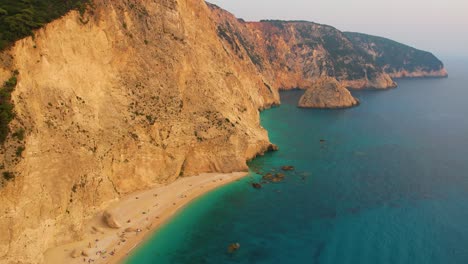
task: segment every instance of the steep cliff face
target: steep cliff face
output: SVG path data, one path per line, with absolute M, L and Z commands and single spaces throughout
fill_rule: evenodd
M 272 64 L 273 72 L 272 77 L 279 81 L 279 86 L 285 89 L 300 87 L 306 89 L 310 87 L 319 76 L 332 76 L 345 84 L 350 88 L 358 89 L 365 88 L 376 88 L 383 89 L 396 86 L 394 82 L 382 70 L 371 63 L 365 55 L 361 54 L 343 34 L 333 27 L 309 22 L 262 21 L 249 23 L 247 25 L 257 37 L 256 42 L 265 43 L 265 46 L 261 46 L 261 51 Z
M 345 35 L 356 45 L 372 57 L 373 64 L 377 65 L 380 67 L 393 78 L 412 77 L 447 77 L 448 74 L 444 67 L 443 63 L 432 54 L 428 52 L 419 50 L 397 42 L 385 38 L 367 35 L 361 33 L 345 32 Z
M 206 5 L 202 0 L 126 1 L 96 0 L 92 11 L 83 17 L 73 12 L 37 31 L 34 38 L 27 38 L 17 42 L 5 55 L 10 61 L 2 63 L 1 77 L 8 78 L 12 70 L 19 70 L 18 83 L 12 95 L 17 118 L 10 125 L 12 131 L 22 128 L 26 131 L 22 144 L 25 148 L 18 158 L 10 147 L 18 141 L 10 135 L 2 151 L 3 170 L 13 173 L 15 179 L 4 182 L 0 190 L 0 263 L 41 263 L 44 249 L 81 237 L 83 221 L 104 208 L 108 202 L 124 194 L 159 183 L 167 183 L 184 176 L 207 172 L 247 171 L 246 161 L 267 150 L 270 145 L 266 131 L 259 124 L 259 110 L 279 102 L 277 91 L 267 88 L 255 66 L 249 61 L 236 60 L 224 51 Z
M 343 33 L 333 27 L 304 21 L 274 21 L 246 22 L 236 19 L 233 15 L 213 5 L 209 5 L 213 11 L 213 16 L 218 26 L 218 33 L 228 47 L 236 53 L 240 59 L 250 58 L 267 79 L 276 87 L 283 89 L 292 89 L 297 88 L 306 89 L 311 87 L 316 79 L 322 76 L 333 76 L 348 87 L 357 89 L 366 88 L 374 88 L 383 89 L 397 86 L 392 79 L 378 66 L 374 64 L 371 57 L 360 48 L 355 46 Z

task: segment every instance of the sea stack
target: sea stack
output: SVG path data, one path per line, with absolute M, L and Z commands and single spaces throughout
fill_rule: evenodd
M 329 77 L 321 77 L 308 89 L 300 99 L 298 106 L 302 108 L 326 108 L 324 109 L 332 108 L 346 108 L 355 106 L 359 104 L 359 101 L 353 97 L 346 87 L 338 82 L 335 78 Z

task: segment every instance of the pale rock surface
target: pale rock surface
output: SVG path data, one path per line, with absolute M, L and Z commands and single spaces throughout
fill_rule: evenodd
M 12 96 L 15 105 L 16 119 L 11 125 L 12 131 L 21 126 L 26 131 L 23 158 L 17 159 L 11 146 L 16 140 L 9 138 L 0 161 L 6 170 L 14 172 L 15 180 L 6 183 L 0 190 L 0 263 L 42 263 L 46 249 L 83 238 L 83 223 L 123 195 L 155 185 L 173 182 L 177 178 L 208 172 L 247 171 L 246 161 L 268 150 L 270 144 L 267 133 L 260 125 L 259 110 L 279 103 L 279 96 L 276 90 L 266 88 L 264 81 L 252 62 L 235 60 L 224 50 L 205 2 L 201 0 L 147 0 L 137 1 L 95 0 L 93 10 L 82 19 L 77 12 L 72 12 L 37 31 L 34 36 L 19 41 L 5 55 L 12 61 L 1 65 L 0 77 L 6 79 L 12 70 L 19 70 L 18 84 Z
M 415 71 L 400 70 L 402 71 L 389 72 L 389 75 L 393 78 L 423 78 L 428 77 L 441 78 L 448 77 L 448 73 L 446 69 L 444 67 L 443 69 L 431 71 L 426 71 L 421 69 L 413 70 Z

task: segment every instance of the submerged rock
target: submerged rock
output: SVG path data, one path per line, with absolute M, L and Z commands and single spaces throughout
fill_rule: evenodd
M 282 166 L 281 170 L 282 169 L 284 171 L 291 171 L 295 169 L 293 166 Z
M 273 174 L 271 173 L 265 173 L 267 174 L 263 175 L 262 179 L 267 180 L 272 180 L 273 178 Z
M 228 248 L 228 253 L 233 253 L 238 250 L 240 249 L 240 244 L 238 243 L 233 243 L 229 245 Z
M 285 176 L 285 174 L 283 173 L 278 173 L 274 176 L 277 178 L 283 179 Z
M 281 182 L 283 179 L 284 178 L 280 178 L 276 177 L 272 179 L 272 182 L 275 183 Z
M 344 85 L 339 83 L 335 78 L 329 77 L 322 77 L 313 83 L 312 87 L 308 89 L 300 99 L 298 106 L 302 108 L 343 108 L 352 107 L 358 105 L 359 101 L 351 95 L 351 94 Z
M 256 189 L 261 189 L 262 187 L 263 186 L 259 183 L 252 183 L 252 187 Z

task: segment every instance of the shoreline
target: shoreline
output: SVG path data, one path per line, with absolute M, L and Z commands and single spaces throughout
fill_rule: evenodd
M 153 236 L 155 232 L 174 217 L 176 213 L 196 199 L 209 192 L 220 187 L 246 177 L 250 172 L 236 172 L 227 174 L 217 173 L 209 173 L 179 179 L 169 185 L 159 186 L 147 190 L 134 193 L 124 197 L 110 205 L 108 210 L 122 227 L 115 229 L 110 228 L 104 223 L 102 211 L 84 224 L 85 228 L 82 240 L 48 249 L 44 254 L 44 263 L 63 263 L 76 264 L 80 263 L 109 264 L 123 263 L 135 250 Z

